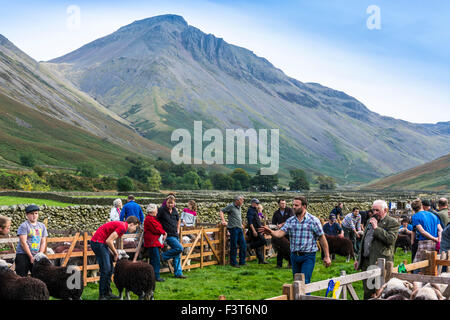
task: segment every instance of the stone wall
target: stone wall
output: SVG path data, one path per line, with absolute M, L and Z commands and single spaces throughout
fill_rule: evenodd
M 39 221 L 43 222 L 47 217 L 48 221 L 48 229 L 82 231 L 93 232 L 101 225 L 109 220 L 109 214 L 112 206 L 88 205 L 79 205 L 62 208 L 43 205 L 40 212 Z M 228 202 L 200 202 L 198 205 L 198 221 L 205 223 L 219 223 L 219 211 L 230 203 Z M 18 226 L 26 220 L 25 210 L 26 204 L 10 206 L 0 206 L 0 215 L 4 215 L 12 218 L 11 234 L 15 236 Z M 326 220 L 331 210 L 335 204 L 334 202 L 318 202 L 309 204 L 308 211 L 318 217 L 324 218 Z M 345 202 L 343 212 L 350 212 L 354 206 L 358 206 L 363 210 L 367 210 L 370 206 L 372 202 Z M 263 212 L 271 219 L 274 211 L 279 207 L 276 201 L 266 202 L 261 202 L 264 208 Z M 183 208 L 187 206 L 187 202 L 177 201 L 177 210 L 181 212 Z M 245 203 L 243 209 L 243 216 L 244 222 L 249 204 Z M 150 202 L 137 202 L 145 204 L 141 205 L 145 214 L 145 206 Z

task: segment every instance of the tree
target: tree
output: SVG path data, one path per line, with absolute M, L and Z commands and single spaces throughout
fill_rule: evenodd
M 77 168 L 77 172 L 79 172 L 81 176 L 90 178 L 94 178 L 98 177 L 98 173 L 97 173 L 95 168 L 94 165 L 87 163 L 83 164 Z
M 201 179 L 199 175 L 195 172 L 193 171 L 189 171 L 183 175 L 183 183 L 188 185 L 191 187 L 188 189 L 196 190 L 200 189 Z
M 132 180 L 128 177 L 123 177 L 117 180 L 117 187 L 118 191 L 132 191 L 134 190 L 134 186 Z
M 278 176 L 277 174 L 273 175 L 261 175 L 261 169 L 259 169 L 257 173 L 251 180 L 251 185 L 255 187 L 260 191 L 263 191 L 268 192 L 272 191 L 275 186 L 277 186 L 278 182 Z
M 218 190 L 231 190 L 233 189 L 234 181 L 229 175 L 221 173 L 213 173 L 210 178 L 214 188 Z
M 25 154 L 20 156 L 20 161 L 23 166 L 32 167 L 35 165 L 35 161 L 36 162 L 34 157 L 33 154 L 29 153 L 30 154 Z
M 289 184 L 290 190 L 309 190 L 310 188 L 309 183 L 307 179 L 306 174 L 303 170 L 299 169 L 293 169 L 295 170 L 290 170 L 290 175 L 292 179 L 292 180 Z
M 237 190 L 247 190 L 250 186 L 250 180 L 251 178 L 249 174 L 244 169 L 240 168 L 237 168 L 233 170 L 233 171 L 230 175 L 234 180 L 239 181 L 241 188 L 242 189 L 234 189 Z
M 133 165 L 132 166 L 126 175 L 131 178 L 135 179 L 143 183 L 152 190 L 160 190 L 162 178 L 158 170 L 152 165 L 143 159 L 139 158 L 132 161 Z
M 319 189 L 322 190 L 332 190 L 336 188 L 336 182 L 334 178 L 328 176 L 324 176 L 322 175 L 317 178 L 317 181 L 319 185 Z

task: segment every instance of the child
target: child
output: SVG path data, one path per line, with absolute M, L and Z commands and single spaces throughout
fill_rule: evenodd
M 164 241 L 167 236 L 167 234 L 164 230 L 160 222 L 156 219 L 157 211 L 157 206 L 154 204 L 149 204 L 146 209 L 147 215 L 144 221 L 144 246 L 147 250 L 150 258 L 150 263 L 153 267 L 155 273 L 156 281 L 161 282 L 166 281 L 160 277 L 160 255 L 159 251 L 163 246 Z
M 191 199 L 188 203 L 188 208 L 184 208 L 182 213 L 181 216 L 181 226 L 192 227 L 194 227 L 196 222 L 197 214 L 196 209 L 197 211 L 197 206 L 195 201 Z
M 113 272 L 113 261 L 117 261 L 118 257 L 118 253 L 113 242 L 127 232 L 130 233 L 135 233 L 140 223 L 138 218 L 135 216 L 129 216 L 125 222 L 121 221 L 111 221 L 104 224 L 98 228 L 91 239 L 90 245 L 95 254 L 100 270 L 99 296 L 99 300 L 107 300 L 119 297 L 113 295 L 110 287 L 111 279 Z M 110 250 L 114 254 L 111 256 Z
M 15 265 L 16 263 L 16 273 L 25 278 L 30 270 L 31 272 L 34 260 L 34 256 L 38 253 L 44 253 L 46 246 L 46 241 L 48 234 L 45 225 L 37 221 L 39 216 L 39 207 L 36 205 L 30 205 L 25 208 L 27 220 L 19 226 L 17 233 L 19 237 L 19 241 L 16 252 Z
M 267 225 L 267 219 L 263 213 L 263 206 L 260 204 L 257 205 L 258 216 L 262 224 L 263 225 Z
M 11 225 L 11 219 L 8 217 L 0 215 L 0 237 L 2 236 L 6 236 L 9 234 Z

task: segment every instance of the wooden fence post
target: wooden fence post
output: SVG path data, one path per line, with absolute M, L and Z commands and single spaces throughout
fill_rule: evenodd
M 293 287 L 293 285 L 291 284 L 284 284 L 283 287 L 282 294 L 287 296 L 287 300 L 294 300 Z
M 301 274 L 298 273 L 294 275 L 294 282 L 293 286 L 294 292 L 294 299 L 296 300 L 300 300 L 300 297 L 306 294 L 305 280 L 305 276 L 302 272 Z
M 84 232 L 83 239 L 83 283 L 85 287 L 87 284 L 87 247 L 88 249 L 87 236 L 88 236 L 87 232 Z
M 342 290 L 342 298 L 343 300 L 347 300 L 347 285 L 343 285 Z M 342 270 L 340 274 L 341 276 L 345 276 L 346 275 L 346 271 L 344 270 Z M 340 298 L 338 297 L 337 297 L 338 299 Z
M 62 264 L 60 264 L 64 267 L 66 266 L 69 260 L 77 242 L 79 238 L 80 233 L 78 231 L 73 238 L 71 245 L 69 248 L 64 260 Z
M 436 262 L 437 256 L 437 252 L 435 251 L 430 251 L 432 252 L 427 251 L 427 255 L 429 262 L 429 266 L 428 270 L 426 274 L 434 276 L 438 275 L 437 274 L 437 266 Z
M 202 226 L 201 231 L 202 229 L 201 235 L 200 246 L 201 244 L 200 253 L 200 268 L 203 269 L 203 263 L 204 247 L 204 236 L 205 238 L 206 234 L 204 234 L 204 229 Z M 212 250 L 213 250 L 212 246 L 211 249 Z
M 221 224 L 222 235 L 221 239 L 222 247 L 222 265 L 225 265 L 226 263 L 226 244 L 227 234 L 227 230 L 226 226 L 222 225 Z
M 383 258 L 378 258 L 377 261 L 377 266 L 381 269 L 381 273 L 379 277 L 379 284 L 380 288 L 384 285 L 385 281 L 386 269 L 385 271 L 386 260 Z M 379 289 L 378 287 L 377 289 Z

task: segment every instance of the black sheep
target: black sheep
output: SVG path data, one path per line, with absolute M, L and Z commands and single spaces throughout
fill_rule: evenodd
M 272 237 L 271 242 L 272 242 L 272 246 L 277 253 L 277 255 L 281 255 L 283 259 L 287 260 L 288 261 L 288 265 L 291 265 L 290 258 L 290 242 L 288 238 L 284 237 L 280 238 Z
M 8 268 L 6 264 L 0 263 L 0 300 L 49 300 L 49 292 L 45 284 L 41 280 L 29 277 L 23 277 L 19 276 L 13 271 Z
M 84 288 L 83 278 L 79 272 L 80 277 L 78 282 L 73 283 L 73 272 L 69 268 L 74 266 L 59 267 L 61 266 L 54 266 L 48 258 L 43 253 L 39 253 L 35 256 L 35 260 L 33 264 L 32 277 L 42 280 L 46 284 L 50 294 L 52 297 L 65 300 L 81 300 L 81 296 L 83 292 Z
M 148 262 L 138 261 L 135 262 L 128 260 L 128 256 L 123 250 L 119 250 L 119 259 L 114 269 L 114 282 L 120 294 L 120 299 L 123 299 L 123 291 L 125 288 L 125 293 L 128 300 L 130 299 L 129 292 L 130 291 L 139 296 L 139 300 L 153 300 L 156 282 L 156 279 L 153 267 Z
M 395 250 L 399 247 L 403 249 L 405 253 L 409 250 L 411 250 L 411 236 L 407 234 L 403 234 L 399 233 L 397 239 L 395 243 Z
M 347 257 L 347 263 L 351 258 L 355 259 L 355 255 L 352 242 L 348 239 L 346 238 L 342 238 L 337 236 L 333 236 L 325 234 L 326 239 L 328 243 L 328 247 L 330 256 L 333 254 L 337 254 L 342 256 Z M 324 255 L 324 254 L 323 250 L 321 250 L 321 255 L 323 261 Z

